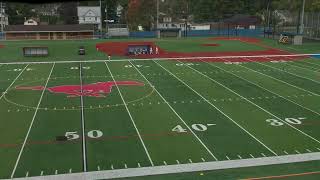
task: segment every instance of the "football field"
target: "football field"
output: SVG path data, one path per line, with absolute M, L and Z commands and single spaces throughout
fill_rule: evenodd
M 264 56 L 270 62 L 260 62 L 254 57 L 219 57 L 221 62 L 208 62 L 198 58 L 185 60 L 181 59 L 168 60 L 158 59 L 132 60 L 59 62 L 29 63 L 0 63 L 0 123 L 0 178 L 10 178 L 55 175 L 84 172 L 176 165 L 251 159 L 303 154 L 310 154 L 320 152 L 320 59 L 306 56 L 303 60 L 289 61 L 291 56 Z M 239 59 L 245 59 L 250 62 L 240 62 Z

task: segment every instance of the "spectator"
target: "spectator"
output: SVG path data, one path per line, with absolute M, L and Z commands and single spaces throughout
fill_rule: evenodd
M 159 50 L 157 46 L 155 48 L 155 53 L 158 54 L 159 54 Z

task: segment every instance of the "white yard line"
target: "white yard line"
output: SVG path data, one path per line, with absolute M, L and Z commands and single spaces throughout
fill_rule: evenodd
M 25 178 L 18 178 L 16 179 L 33 180 L 57 180 L 66 179 L 70 180 L 93 179 L 106 179 L 125 178 L 145 176 L 156 175 L 160 175 L 178 173 L 196 172 L 205 171 L 219 170 L 224 169 L 230 169 L 248 167 L 253 167 L 270 165 L 285 164 L 291 163 L 306 162 L 311 161 L 320 160 L 320 152 L 316 153 L 312 153 L 300 154 L 288 155 L 273 157 L 265 157 L 244 159 L 230 160 L 220 161 L 208 162 L 181 164 L 162 166 L 149 167 L 135 168 L 114 170 L 98 171 L 92 172 L 88 172 L 69 174 L 52 175 L 46 176 L 41 176 Z
M 217 158 L 211 151 L 203 142 L 189 126 L 175 110 L 162 95 L 155 87 L 141 72 L 132 62 L 130 62 L 131 64 L 142 77 L 147 81 L 150 86 L 154 88 L 154 89 L 161 98 L 168 106 L 173 112 L 181 121 L 188 129 L 193 135 L 200 143 L 206 150 L 216 161 L 218 160 Z
M 217 81 L 208 76 L 193 68 L 189 66 L 186 67 L 190 67 L 188 68 L 192 69 L 205 77 L 209 79 L 217 84 L 218 84 L 231 92 L 242 98 L 253 105 L 267 113 L 282 122 L 299 132 L 304 135 L 317 142 L 318 143 L 320 143 L 320 141 L 310 135 L 299 129 L 293 126 L 287 122 L 283 120 L 279 117 L 277 116 L 265 109 L 251 101 L 247 98 L 246 98 L 229 88 Z
M 296 65 L 293 63 L 284 63 L 286 64 L 297 67 L 303 69 L 316 73 L 320 73 L 319 71 L 314 70 L 310 69 L 307 67 L 302 65 L 300 66 Z M 304 67 L 301 67 L 302 66 Z
M 206 63 L 209 64 L 211 66 L 215 67 L 222 70 L 239 78 L 243 80 L 260 88 L 266 91 L 284 99 L 302 108 L 312 112 L 320 116 L 320 113 L 306 107 L 289 99 L 288 99 L 285 97 L 272 91 L 265 88 L 253 82 L 235 74 L 220 67 L 216 66 L 211 63 Z
M 261 63 L 254 61 L 250 60 L 251 62 L 255 62 L 264 66 L 275 69 L 279 71 L 286 72 L 284 73 L 290 74 L 294 76 L 309 80 L 314 82 L 320 84 L 320 82 L 309 78 L 307 77 L 302 76 L 291 72 L 285 71 L 275 67 L 262 63 Z M 271 58 L 267 58 L 265 59 L 269 59 Z
M 147 149 L 145 144 L 138 129 L 134 120 L 129 109 L 128 110 L 127 104 L 124 99 L 121 92 L 119 87 L 118 86 L 112 73 L 107 63 L 105 61 L 105 64 L 113 80 L 113 81 L 115 84 L 121 98 L 126 109 L 129 116 L 136 131 L 140 140 L 141 144 L 142 144 L 146 154 L 152 166 L 154 166 L 154 164 L 149 153 L 148 149 Z
M 12 82 L 7 88 L 5 91 L 5 93 L 4 91 L 0 97 L 0 101 L 1 100 L 11 87 L 21 75 L 25 70 L 28 66 L 27 64 L 24 68 Z
M 89 62 L 112 62 L 135 61 L 140 61 L 159 60 L 185 60 L 204 59 L 211 59 L 230 58 L 252 58 L 271 57 L 290 57 L 309 56 L 319 56 L 320 54 L 290 54 L 286 55 L 262 55 L 242 56 L 221 56 L 211 57 L 207 56 L 203 57 L 191 57 L 171 58 L 158 58 L 142 59 L 136 58 L 138 59 L 119 59 L 109 60 L 105 59 L 95 60 L 94 59 L 90 60 L 82 60 L 84 61 L 78 60 L 74 60 L 50 61 L 42 61 L 36 62 L 32 61 L 28 62 L 16 62 L 0 63 L 1 64 L 8 64 L 6 65 L 13 64 L 37 64 L 64 63 L 70 63 Z
M 302 62 L 316 66 L 319 66 L 320 68 L 320 64 L 308 62 L 309 61 L 302 61 Z M 320 60 L 319 59 L 319 61 L 320 61 Z
M 161 65 L 156 62 L 157 64 L 169 73 L 179 81 L 182 83 L 194 92 L 199 96 L 205 101 L 209 104 L 226 117 L 230 120 L 236 125 L 250 136 L 267 149 L 272 153 L 275 155 L 277 155 L 277 153 L 275 152 L 261 141 L 252 134 L 247 130 L 230 117 L 217 107 L 213 104 L 207 99 L 199 93 L 196 91 L 186 83 L 180 79 L 168 70 Z
M 42 101 L 43 96 L 46 90 L 46 88 L 48 84 L 49 80 L 55 66 L 55 62 L 52 66 L 51 70 L 46 82 L 43 90 L 42 91 L 40 98 L 38 102 L 38 104 L 36 108 L 31 122 L 28 130 L 23 143 L 18 156 L 17 160 L 16 160 L 14 168 L 11 175 L 11 178 L 13 178 L 18 165 L 23 151 L 24 149 L 28 138 L 31 130 L 33 126 L 34 121 L 36 117 L 39 107 Z
M 316 96 L 320 96 L 319 94 L 309 91 L 300 87 L 298 87 L 294 85 L 284 81 L 271 76 L 255 70 L 247 67 L 246 66 L 238 65 L 252 71 L 260 74 L 275 80 L 282 83 L 290 86 L 303 91 L 314 95 Z
M 87 160 L 86 143 L 85 127 L 84 110 L 83 95 L 81 94 L 80 99 L 81 113 L 81 118 L 82 134 L 82 146 L 83 162 L 83 171 L 86 172 L 87 172 Z M 80 89 L 81 93 L 83 92 L 83 88 L 82 75 L 82 66 L 81 61 L 79 67 L 79 71 L 80 87 L 81 87 Z

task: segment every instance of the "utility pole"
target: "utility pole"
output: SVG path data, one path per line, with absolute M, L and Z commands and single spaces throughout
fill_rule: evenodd
M 159 0 L 156 0 L 156 7 L 157 5 L 156 9 L 157 7 L 156 21 L 156 29 L 160 28 L 159 27 Z
M 107 7 L 107 3 L 106 1 L 105 11 L 106 21 L 105 19 L 106 23 L 106 35 L 108 32 L 108 12 Z
M 305 0 L 302 0 L 302 6 L 300 18 L 300 24 L 299 22 L 300 25 L 299 30 L 299 34 L 301 34 L 302 35 L 304 31 L 304 19 L 305 5 Z
M 100 36 L 102 36 L 102 1 L 101 0 L 99 1 L 100 3 Z
M 1 31 L 2 33 L 4 29 L 5 17 L 3 6 L 2 0 L 0 3 L 0 16 L 1 14 L 0 19 Z

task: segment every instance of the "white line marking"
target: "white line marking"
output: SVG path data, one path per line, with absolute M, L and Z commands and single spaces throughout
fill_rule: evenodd
M 81 89 L 80 87 L 81 94 L 80 98 L 81 114 L 81 118 L 82 134 L 82 145 L 83 161 L 83 171 L 85 172 L 87 171 L 87 167 L 86 146 L 86 141 L 85 128 L 84 109 L 83 94 L 82 96 L 83 90 L 82 73 L 82 65 L 80 62 L 79 67 L 80 65 L 79 72 L 80 83 Z
M 294 151 L 299 154 L 301 153 L 297 150 Z
M 320 96 L 319 94 L 315 93 L 310 91 L 294 85 L 282 80 L 276 78 L 266 74 L 260 72 L 253 69 L 249 68 L 245 66 L 239 65 L 240 66 L 252 71 L 258 73 L 262 75 L 270 78 L 280 82 L 288 85 L 295 88 L 303 91 L 306 92 L 310 93 L 317 96 Z
M 191 159 L 188 159 L 190 163 L 193 163 Z
M 126 170 L 128 168 L 127 165 L 128 164 L 124 164 Z
M 25 178 L 26 177 L 30 176 L 29 175 L 29 172 L 26 172 Z
M 209 104 L 213 107 L 230 120 L 240 128 L 253 138 L 267 149 L 275 155 L 277 155 L 277 153 L 276 153 L 262 142 L 253 135 L 239 124 L 226 114 L 221 110 L 218 108 L 208 100 L 199 93 L 196 91 L 183 81 L 174 75 L 173 76 L 185 85 L 199 96 Z M 209 78 L 209 77 L 196 70 L 189 66 L 186 66 L 197 72 L 205 76 L 205 77 Z M 168 72 L 171 73 L 171 72 L 166 69 L 156 62 L 156 63 Z M 243 98 L 245 97 L 239 96 Z M 178 61 L 181 63 L 183 62 Z M 213 81 L 217 82 L 214 80 L 213 80 Z
M 44 172 L 42 171 L 41 170 L 40 176 L 43 176 Z
M 318 148 L 316 149 L 320 151 L 320 148 Z
M 241 159 L 243 158 L 239 155 L 238 154 L 239 159 Z
M 34 62 L 36 61 L 24 62 L 16 62 L 0 63 L 1 64 L 5 65 L 22 64 L 38 64 L 65 63 L 76 63 L 83 62 L 87 63 L 94 62 L 118 62 L 137 61 L 146 61 L 155 60 L 159 61 L 174 60 L 185 60 L 204 59 L 218 59 L 225 58 L 229 59 L 238 58 L 256 58 L 275 57 L 290 57 L 309 56 L 316 56 L 320 55 L 320 54 L 289 54 L 285 55 L 262 55 L 242 56 L 228 56 L 204 57 L 196 57 L 168 58 L 161 58 L 141 59 L 127 59 L 109 60 L 105 59 L 95 60 L 96 59 L 88 60 L 81 60 L 83 61 L 76 60 L 72 60 L 66 61 L 68 60 L 60 61 L 40 61 Z
M 230 72 L 231 71 L 228 71 L 220 67 L 207 63 L 210 65 L 217 68 L 222 70 L 239 78 L 260 88 L 268 92 L 278 96 L 302 108 L 310 111 L 320 116 L 320 113 L 317 112 L 304 106 L 289 99 L 288 99 L 285 97 L 277 93 L 263 87 L 247 79 Z M 289 95 L 288 97 L 290 97 Z
M 164 165 L 168 166 L 167 165 L 167 162 L 165 161 L 163 161 Z
M 204 162 L 205 162 L 205 159 L 203 158 L 200 159 Z
M 176 160 L 177 164 L 180 164 L 179 160 Z
M 59 174 L 58 173 L 58 170 L 55 170 L 55 175 Z
M 0 101 L 2 98 L 8 91 L 11 87 L 21 75 L 29 65 L 26 65 L 24 68 L 17 76 L 7 88 L 2 94 L 0 97 Z
M 132 116 L 131 113 L 128 108 L 127 104 L 124 99 L 120 90 L 120 89 L 117 84 L 114 77 L 113 76 L 113 75 L 107 63 L 105 61 L 105 64 L 113 80 L 116 85 L 116 87 L 122 100 L 125 107 L 129 116 L 136 131 L 140 140 L 141 144 L 142 144 L 146 154 L 152 166 L 154 166 L 154 164 L 147 149 L 143 140 L 138 129 Z
M 72 173 L 72 169 L 69 169 L 69 173 Z
M 112 171 L 114 168 L 112 164 L 111 167 Z
M 97 166 L 97 170 L 100 171 L 100 166 Z
M 251 154 L 250 155 L 252 158 L 256 158 Z
M 308 149 L 307 150 L 306 148 L 307 152 L 312 153 L 312 151 Z
M 282 151 L 287 155 L 290 154 L 286 151 Z
M 148 83 L 150 86 L 154 88 L 154 89 L 157 93 L 163 100 L 174 113 L 182 122 L 194 136 L 201 144 L 213 158 L 217 161 L 219 160 L 216 157 L 202 141 L 196 134 L 182 118 L 169 103 L 160 93 L 151 83 L 141 72 L 138 68 L 136 68 L 132 62 L 130 62 L 131 64 Z M 171 72 L 167 71 L 168 72 L 173 75 Z
M 225 157 L 229 160 L 231 159 L 227 156 Z
M 258 105 L 246 98 L 229 88 L 224 85 L 221 83 L 215 80 L 210 77 L 203 74 L 199 71 L 194 69 L 196 71 L 200 74 L 201 74 L 214 82 L 215 82 L 226 89 L 227 89 L 231 92 L 232 92 L 237 95 L 243 98 L 250 103 L 255 106 L 272 116 L 276 118 L 280 121 L 286 124 L 297 131 L 313 140 L 319 143 L 320 143 L 320 141 L 316 139 L 308 134 L 293 126 L 289 123 L 283 120 L 277 116 L 265 109 Z M 193 69 L 192 67 L 188 66 L 189 68 Z
M 264 157 L 265 157 L 267 156 L 263 153 L 260 154 Z
M 320 160 L 320 152 L 316 153 L 298 154 L 273 157 L 266 157 L 245 159 L 239 160 L 240 159 L 234 160 L 217 161 L 211 162 L 193 163 L 165 166 L 146 167 L 140 168 L 136 168 L 113 170 L 99 171 L 82 173 L 66 174 L 46 176 L 46 178 L 51 180 L 72 179 L 84 179 L 85 176 L 87 180 L 88 179 L 102 179 L 106 179 L 127 178 L 141 176 L 159 175 L 179 173 L 195 172 L 216 170 L 223 169 L 239 168 L 244 167 L 260 166 L 280 164 L 284 164 L 311 161 Z M 24 180 L 43 180 L 44 177 L 31 177 Z
M 26 143 L 30 133 L 33 126 L 34 121 L 36 117 L 39 107 L 42 101 L 43 96 L 46 90 L 47 84 L 48 86 L 49 79 L 52 73 L 55 66 L 55 62 L 52 66 L 50 73 L 45 84 L 45 85 L 44 89 L 43 89 L 35 111 L 31 122 L 28 130 L 23 143 L 18 156 L 13 170 L 11 176 L 11 178 L 13 178 L 19 162 L 23 151 L 25 147 Z
M 138 165 L 139 169 L 141 166 L 139 162 Z
M 305 79 L 307 79 L 316 83 L 320 84 L 320 82 L 309 78 L 307 77 L 301 76 L 294 73 L 293 73 L 286 71 L 283 70 L 276 67 L 275 67 L 265 64 L 257 62 L 255 63 L 257 63 L 271 68 L 276 69 L 279 71 L 286 72 L 284 73 L 290 74 L 294 76 L 299 77 Z M 266 58 L 269 59 L 271 58 Z
M 312 70 L 303 65 L 299 66 L 294 64 L 295 63 L 290 63 L 290 65 L 303 69 L 307 70 L 312 72 L 319 73 L 319 71 Z M 286 62 L 286 64 L 287 64 L 287 63 Z M 304 67 L 301 67 L 302 66 Z

